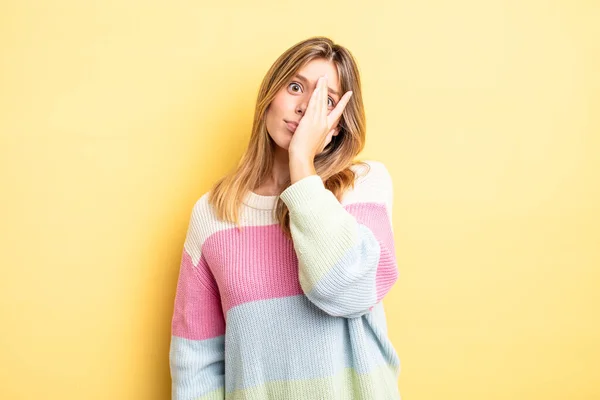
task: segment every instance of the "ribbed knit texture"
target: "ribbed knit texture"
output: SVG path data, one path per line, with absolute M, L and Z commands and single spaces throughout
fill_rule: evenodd
M 278 196 L 262 196 L 250 191 L 245 199 L 241 213 L 242 231 L 232 223 L 218 220 L 205 194 L 194 205 L 183 250 L 174 305 L 170 354 L 173 400 L 355 400 L 400 400 L 397 384 L 401 363 L 387 335 L 386 315 L 381 301 L 398 279 L 391 217 L 393 192 L 391 178 L 383 163 L 376 161 L 367 161 L 371 168 L 353 167 L 359 175 L 353 189 L 348 189 L 340 203 L 317 175 L 308 176 L 294 183 Z M 289 209 L 292 241 L 282 233 L 273 210 L 279 196 Z

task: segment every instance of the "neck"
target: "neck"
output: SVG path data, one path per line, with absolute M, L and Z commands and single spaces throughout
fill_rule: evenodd
M 277 146 L 274 152 L 274 159 L 270 175 L 263 181 L 259 187 L 254 190 L 257 194 L 266 195 L 278 195 L 284 190 L 284 185 L 288 182 L 290 178 L 289 155 L 288 151 Z

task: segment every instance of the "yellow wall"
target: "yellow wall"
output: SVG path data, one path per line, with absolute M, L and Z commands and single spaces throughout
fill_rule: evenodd
M 112 2 L 8 0 L 0 4 L 0 177 L 1 199 L 0 284 L 1 330 L 0 399 L 169 399 L 168 351 L 171 315 L 181 251 L 192 205 L 236 161 L 247 144 L 258 84 L 274 59 L 294 42 L 323 33 L 350 48 L 360 62 L 368 117 L 368 144 L 361 157 L 385 161 L 395 181 L 394 219 L 400 280 L 386 299 L 390 334 L 402 362 L 400 385 L 404 400 L 499 399 L 600 399 L 598 367 L 600 332 L 600 116 L 600 7 L 598 2 L 487 1 L 367 2 L 269 1 L 221 5 L 187 1 L 155 2 L 127 0 Z

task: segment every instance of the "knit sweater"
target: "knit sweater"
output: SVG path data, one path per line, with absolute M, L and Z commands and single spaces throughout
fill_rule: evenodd
M 307 176 L 290 185 L 278 196 L 265 196 L 249 191 L 242 205 L 240 219 L 242 231 L 234 223 L 218 220 L 207 200 L 208 191 L 193 206 L 182 255 L 174 303 L 169 357 L 173 400 L 355 400 L 400 400 L 397 382 L 400 371 L 400 361 L 387 335 L 387 325 L 382 300 L 398 279 L 392 227 L 392 180 L 384 164 L 378 161 L 367 161 L 370 168 L 357 165 L 351 167 L 359 174 L 353 187 L 346 191 L 340 203 L 318 175 Z M 272 212 L 279 196 L 289 209 L 292 240 L 285 236 Z

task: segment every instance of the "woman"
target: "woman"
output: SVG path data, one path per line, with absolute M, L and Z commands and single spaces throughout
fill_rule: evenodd
M 272 399 L 306 400 L 315 399 L 400 399 L 397 384 L 400 368 L 399 358 L 387 336 L 386 318 L 381 300 L 398 279 L 391 220 L 392 180 L 383 163 L 375 161 L 357 162 L 353 160 L 364 147 L 365 121 L 358 68 L 349 50 L 324 37 L 312 37 L 293 46 L 275 61 L 260 86 L 249 147 L 236 168 L 197 201 L 193 208 L 182 257 L 173 313 L 170 358 L 173 400 Z

